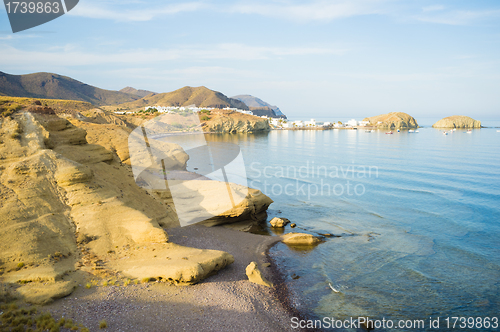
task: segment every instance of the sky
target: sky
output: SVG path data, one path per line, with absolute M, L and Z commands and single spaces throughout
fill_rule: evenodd
M 480 119 L 500 119 L 500 1 L 353 0 L 309 1 L 288 0 L 240 1 L 80 0 L 77 6 L 67 14 L 43 25 L 13 35 L 5 8 L 0 5 L 0 71 L 12 74 L 24 74 L 38 72 L 54 72 L 105 89 L 118 90 L 127 86 L 159 92 L 169 92 L 185 86 L 205 86 L 229 96 L 251 94 L 279 107 L 289 117 L 361 118 L 389 112 L 402 111 L 416 117 L 441 117 L 453 115 L 467 115 Z

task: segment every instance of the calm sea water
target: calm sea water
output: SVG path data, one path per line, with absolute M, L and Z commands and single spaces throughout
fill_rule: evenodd
M 322 317 L 342 318 L 368 316 L 374 319 L 424 319 L 453 316 L 468 317 L 500 317 L 500 133 L 495 129 L 474 130 L 470 135 L 461 130 L 445 136 L 439 129 L 421 128 L 419 133 L 402 132 L 387 136 L 384 131 L 368 133 L 362 130 L 294 131 L 274 131 L 264 135 L 208 135 L 208 140 L 231 141 L 239 144 L 243 152 L 250 187 L 259 188 L 276 202 L 270 206 L 269 215 L 286 217 L 299 226 L 293 231 L 341 235 L 329 238 L 317 247 L 305 250 L 290 248 L 282 244 L 276 245 L 271 252 L 295 293 L 294 306 Z M 337 294 L 330 289 L 329 284 L 341 292 Z

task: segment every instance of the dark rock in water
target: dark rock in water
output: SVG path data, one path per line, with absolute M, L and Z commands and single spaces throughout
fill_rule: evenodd
M 290 226 L 291 228 L 295 228 L 296 226 L 295 222 L 294 224 L 293 222 Z
M 310 234 L 302 233 L 289 233 L 285 235 L 284 234 L 282 242 L 289 245 L 304 246 L 313 246 L 318 244 L 322 242 L 322 240 L 317 237 Z
M 333 237 L 341 237 L 340 235 L 336 235 L 328 233 L 318 233 L 319 235 L 330 238 Z
M 292 274 L 291 277 L 293 280 L 296 280 L 300 278 L 301 277 L 295 274 Z

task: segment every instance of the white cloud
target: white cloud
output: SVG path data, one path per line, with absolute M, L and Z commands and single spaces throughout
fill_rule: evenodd
M 378 14 L 382 14 L 384 11 L 381 5 L 388 1 L 376 0 L 352 0 L 348 1 L 316 1 L 305 4 L 294 4 L 281 2 L 277 3 L 249 3 L 233 5 L 227 9 L 231 12 L 245 14 L 256 14 L 264 16 L 275 17 L 301 21 L 329 21 L 337 19 L 361 15 Z
M 209 78 L 212 80 L 217 78 L 225 80 L 232 78 L 236 80 L 255 78 L 261 78 L 267 76 L 268 72 L 256 70 L 245 70 L 228 67 L 216 66 L 194 66 L 190 67 L 160 70 L 157 68 L 144 67 L 142 68 L 131 68 L 105 71 L 114 77 L 121 77 L 136 78 L 160 81 L 178 81 L 179 79 L 186 81 L 200 82 Z
M 453 25 L 470 25 L 479 21 L 483 20 L 492 19 L 496 19 L 500 18 L 500 10 L 491 10 L 476 11 L 470 10 L 458 10 L 446 12 L 441 12 L 438 14 L 422 15 L 414 17 L 420 21 L 425 22 L 442 24 Z
M 449 10 L 444 6 L 439 4 L 431 5 L 421 8 L 411 6 L 403 1 L 393 0 L 318 0 L 306 2 L 299 2 L 295 0 L 255 1 L 247 1 L 229 5 L 209 0 L 173 3 L 166 5 L 156 1 L 105 1 L 87 0 L 79 3 L 69 14 L 76 16 L 125 22 L 134 21 L 148 21 L 176 14 L 193 12 L 237 14 L 262 16 L 300 22 L 309 22 L 314 21 L 327 22 L 338 19 L 364 15 L 384 15 L 401 18 L 409 18 L 424 22 L 454 25 L 467 25 L 483 19 L 500 17 L 500 10 L 493 9 L 480 11 L 470 10 Z M 415 14 L 420 10 L 419 14 Z
M 463 60 L 471 59 L 479 57 L 476 55 L 458 55 L 454 57 L 454 59 Z
M 20 66 L 30 64 L 35 58 L 38 67 L 51 66 L 80 66 L 106 64 L 133 64 L 158 63 L 175 60 L 183 60 L 200 61 L 214 59 L 249 60 L 261 60 L 293 56 L 328 55 L 342 55 L 348 50 L 331 47 L 264 47 L 241 44 L 195 45 L 191 45 L 168 49 L 134 49 L 109 53 L 93 53 L 85 51 L 73 44 L 68 44 L 63 46 L 54 47 L 48 50 L 32 51 L 21 50 L 7 45 L 0 46 L 2 50 L 1 59 L 3 66 Z
M 40 37 L 36 35 L 20 34 L 8 34 L 10 35 L 1 36 L 0 34 L 0 40 L 9 40 L 22 39 L 31 38 L 35 38 Z
M 359 15 L 380 14 L 384 12 L 381 5 L 395 0 L 352 0 L 328 1 L 322 0 L 305 3 L 293 3 L 288 1 L 246 2 L 230 5 L 207 1 L 201 2 L 174 3 L 167 6 L 153 2 L 131 1 L 133 2 L 99 1 L 89 0 L 81 3 L 68 13 L 71 15 L 99 19 L 107 19 L 117 21 L 148 21 L 166 15 L 172 15 L 184 12 L 207 11 L 226 13 L 251 14 L 302 21 L 326 21 Z
M 440 11 L 445 9 L 446 8 L 442 5 L 431 5 L 433 6 L 429 6 L 422 8 L 423 13 L 424 12 L 427 12 Z
M 117 21 L 148 21 L 161 16 L 178 14 L 184 12 L 192 12 L 202 9 L 206 7 L 202 2 L 192 2 L 173 4 L 165 6 L 153 6 L 147 3 L 139 3 L 137 7 L 141 7 L 142 8 L 126 9 L 123 3 L 117 3 L 112 6 L 103 2 L 86 1 L 82 1 L 73 10 L 68 13 L 69 15 L 99 19 L 105 19 Z

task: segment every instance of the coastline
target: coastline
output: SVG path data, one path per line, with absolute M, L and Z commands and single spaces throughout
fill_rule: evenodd
M 293 316 L 305 319 L 305 314 L 297 311 L 291 304 L 291 294 L 275 262 L 271 260 L 268 254 L 270 248 L 279 241 L 280 237 L 254 234 L 234 230 L 223 227 L 207 227 L 199 225 L 167 229 L 171 242 L 195 248 L 224 250 L 234 256 L 236 262 L 199 283 L 191 286 L 177 286 L 165 283 L 148 283 L 139 285 L 94 287 L 90 289 L 80 286 L 69 296 L 40 309 L 51 312 L 54 317 L 63 317 L 84 325 L 92 331 L 97 329 L 99 322 L 104 319 L 108 324 L 108 331 L 136 331 L 140 330 L 155 331 L 171 330 L 218 331 L 229 328 L 241 331 L 295 331 L 291 327 L 290 321 Z M 249 282 L 244 269 L 252 261 L 257 262 L 264 276 L 276 286 L 270 288 Z M 270 263 L 270 267 L 261 267 L 265 263 Z

